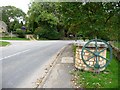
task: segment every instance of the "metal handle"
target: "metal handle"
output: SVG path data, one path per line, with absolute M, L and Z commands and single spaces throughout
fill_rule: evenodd
M 85 65 L 87 65 L 87 67 L 97 69 L 103 68 L 108 66 L 107 65 L 111 62 L 112 58 L 112 48 L 106 41 L 99 39 L 93 39 L 89 41 L 83 46 L 81 54 L 82 59 Z M 100 54 L 106 50 L 107 48 L 108 46 L 109 52 L 110 50 L 110 55 L 109 59 L 100 55 Z M 86 60 L 84 58 L 84 54 L 83 54 L 85 50 L 92 54 L 93 55 Z M 87 49 L 87 45 L 88 47 L 91 42 L 94 42 L 95 50 L 94 52 L 92 51 L 88 48 Z M 103 48 L 100 52 L 99 49 L 101 47 L 98 47 L 98 42 L 103 42 L 106 46 L 107 44 L 107 47 Z M 95 58 L 95 62 L 94 66 L 91 66 L 85 62 L 89 61 L 90 59 L 94 58 Z M 99 57 L 103 59 L 104 60 L 106 60 L 106 64 L 102 66 L 99 65 Z

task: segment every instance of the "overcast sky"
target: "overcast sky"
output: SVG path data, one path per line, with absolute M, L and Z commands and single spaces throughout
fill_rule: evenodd
M 8 6 L 9 5 L 14 6 L 21 9 L 26 13 L 27 13 L 28 9 L 28 4 L 29 4 L 31 0 L 0 0 L 0 6 Z

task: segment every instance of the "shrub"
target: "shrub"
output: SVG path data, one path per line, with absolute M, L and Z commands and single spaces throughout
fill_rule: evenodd
M 29 30 L 25 30 L 27 31 L 24 33 L 28 34 L 32 34 L 33 33 Z
M 49 28 L 43 27 L 40 27 L 36 28 L 36 30 L 34 32 L 35 35 L 39 35 L 39 38 L 44 38 L 52 40 L 53 38 L 55 40 L 60 38 L 60 36 L 58 32 Z
M 18 37 L 23 38 L 25 37 L 25 31 L 24 31 L 20 29 L 16 29 L 16 35 L 17 33 Z

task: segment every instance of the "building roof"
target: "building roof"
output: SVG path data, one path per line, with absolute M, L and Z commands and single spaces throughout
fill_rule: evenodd
M 0 34 L 2 32 L 6 32 L 7 30 L 7 26 L 5 22 L 0 20 Z
M 2 26 L 7 27 L 7 26 L 5 22 L 0 20 L 0 26 Z

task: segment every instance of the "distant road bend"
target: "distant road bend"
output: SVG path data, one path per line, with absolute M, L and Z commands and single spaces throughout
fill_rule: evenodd
M 2 57 L 0 57 L 0 64 L 2 61 L 2 72 L 1 71 L 0 74 L 2 73 L 2 84 L 2 88 L 33 88 L 32 84 L 33 80 L 34 80 L 39 76 L 38 71 L 40 74 L 40 70 L 43 65 L 47 62 L 48 62 L 50 58 L 54 55 L 64 46 L 68 44 L 74 42 L 72 41 L 52 40 L 54 41 L 9 41 L 13 44 L 12 45 L 5 47 L 0 47 L 0 48 L 2 51 Z

